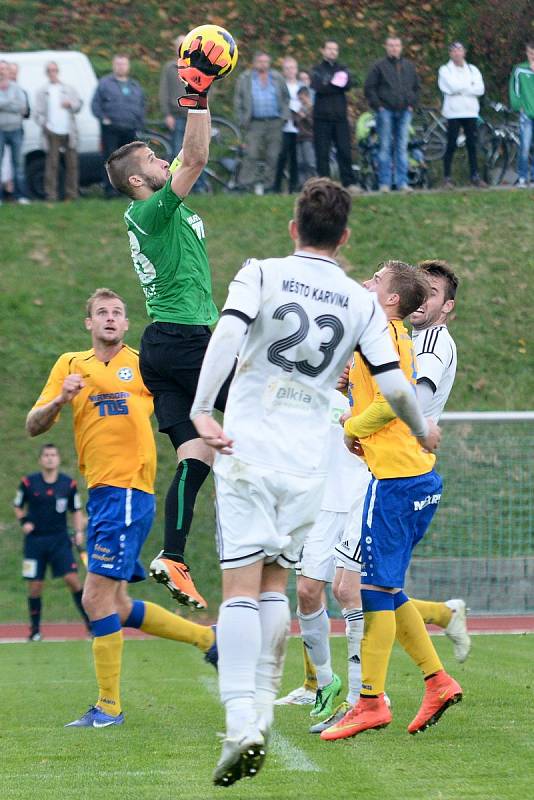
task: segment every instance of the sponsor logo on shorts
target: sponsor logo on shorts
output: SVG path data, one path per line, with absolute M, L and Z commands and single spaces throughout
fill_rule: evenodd
M 422 500 L 418 500 L 414 501 L 414 511 L 419 511 L 425 508 L 430 505 L 437 504 L 439 503 L 441 498 L 441 493 L 428 496 Z

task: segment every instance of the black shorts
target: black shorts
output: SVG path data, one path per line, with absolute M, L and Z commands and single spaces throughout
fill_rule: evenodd
M 196 390 L 202 362 L 211 337 L 210 329 L 206 326 L 183 325 L 177 323 L 155 322 L 146 328 L 141 339 L 140 354 L 140 370 L 144 383 L 154 397 L 154 408 L 160 431 L 169 435 L 175 448 L 188 441 L 199 436 L 190 419 L 190 413 Z M 233 371 L 221 389 L 214 406 L 220 411 L 224 411 L 230 383 L 233 376 Z
M 71 541 L 68 535 L 25 535 L 23 552 L 24 556 L 22 575 L 26 580 L 44 580 L 47 566 L 50 565 L 53 577 L 61 577 L 69 573 L 78 572 L 78 567 L 73 553 Z

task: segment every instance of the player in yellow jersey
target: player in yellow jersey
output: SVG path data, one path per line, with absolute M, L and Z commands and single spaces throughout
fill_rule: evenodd
M 120 700 L 120 678 L 123 643 L 122 627 L 135 627 L 153 635 L 193 644 L 204 652 L 207 661 L 216 665 L 215 635 L 213 629 L 183 619 L 152 603 L 130 599 L 126 583 L 144 580 L 145 572 L 139 558 L 143 544 L 149 533 L 155 514 L 154 482 L 156 467 L 156 451 L 150 420 L 153 409 L 152 397 L 141 379 L 138 353 L 122 342 L 128 327 L 126 307 L 119 294 L 101 287 L 88 299 L 85 325 L 92 337 L 92 348 L 86 351 L 63 353 L 54 365 L 42 393 L 27 417 L 26 429 L 32 437 L 51 429 L 65 404 L 72 406 L 75 441 L 80 469 L 89 487 L 87 540 L 88 570 L 82 601 L 91 622 L 93 637 L 93 652 L 99 695 L 96 704 L 68 726 L 101 728 L 124 723 Z
M 413 549 L 426 532 L 441 499 L 442 481 L 434 469 L 435 456 L 423 449 L 400 419 L 392 417 L 363 356 L 357 352 L 349 377 L 349 390 L 353 414 L 344 425 L 349 446 L 355 442 L 362 450 L 372 475 L 363 510 L 361 541 L 362 555 L 362 605 L 364 613 L 364 634 L 361 646 L 362 684 L 359 702 L 338 722 L 321 733 L 321 739 L 332 740 L 354 736 L 366 730 L 386 727 L 391 721 L 392 715 L 384 697 L 385 683 L 390 654 L 396 638 L 422 671 L 425 679 L 425 693 L 420 710 L 408 728 L 409 733 L 421 732 L 437 721 L 448 707 L 462 699 L 462 690 L 458 683 L 444 671 L 417 608 L 403 591 L 405 575 Z M 401 369 L 415 387 L 417 376 L 413 344 L 402 320 L 424 302 L 429 288 L 424 276 L 413 267 L 399 262 L 387 262 L 364 286 L 375 293 L 387 316 L 391 335 L 399 355 Z

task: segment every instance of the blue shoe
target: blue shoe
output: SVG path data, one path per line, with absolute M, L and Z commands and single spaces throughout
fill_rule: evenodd
M 87 727 L 102 728 L 116 725 L 120 725 L 124 723 L 124 716 L 122 713 L 117 716 L 108 715 L 96 706 L 91 706 L 87 712 L 80 718 L 72 722 L 65 725 L 65 727 Z
M 218 651 L 216 635 L 216 625 L 213 625 L 212 628 L 215 636 L 215 640 L 213 644 L 208 651 L 204 654 L 204 659 L 207 663 L 212 665 L 217 671 L 218 667 Z

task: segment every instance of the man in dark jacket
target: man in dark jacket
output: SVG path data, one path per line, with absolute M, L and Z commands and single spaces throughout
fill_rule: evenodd
M 354 183 L 352 168 L 351 139 L 347 111 L 346 93 L 351 87 L 351 78 L 347 68 L 338 62 L 339 47 L 335 41 L 326 40 L 321 50 L 323 61 L 312 70 L 311 87 L 315 94 L 313 121 L 314 129 L 314 142 L 318 176 L 330 176 L 329 160 L 332 144 L 335 145 L 341 183 L 346 187 L 352 187 Z
M 368 73 L 365 83 L 365 95 L 377 118 L 377 128 L 380 142 L 379 159 L 379 187 L 381 191 L 389 191 L 392 183 L 392 161 L 393 155 L 395 160 L 394 184 L 398 190 L 411 191 L 407 181 L 408 161 L 408 144 L 409 130 L 413 109 L 417 106 L 419 95 L 419 80 L 413 63 L 402 57 L 402 43 L 399 37 L 387 37 L 385 44 L 386 57 L 375 62 Z
M 101 124 L 102 149 L 105 162 L 110 154 L 120 147 L 138 138 L 137 132 L 144 127 L 145 100 L 144 93 L 139 83 L 129 76 L 130 68 L 130 61 L 128 55 L 118 54 L 113 57 L 112 66 L 112 73 L 100 79 L 91 104 L 92 112 L 99 120 Z M 119 195 L 111 185 L 104 168 L 104 190 L 107 198 L 115 197 Z

